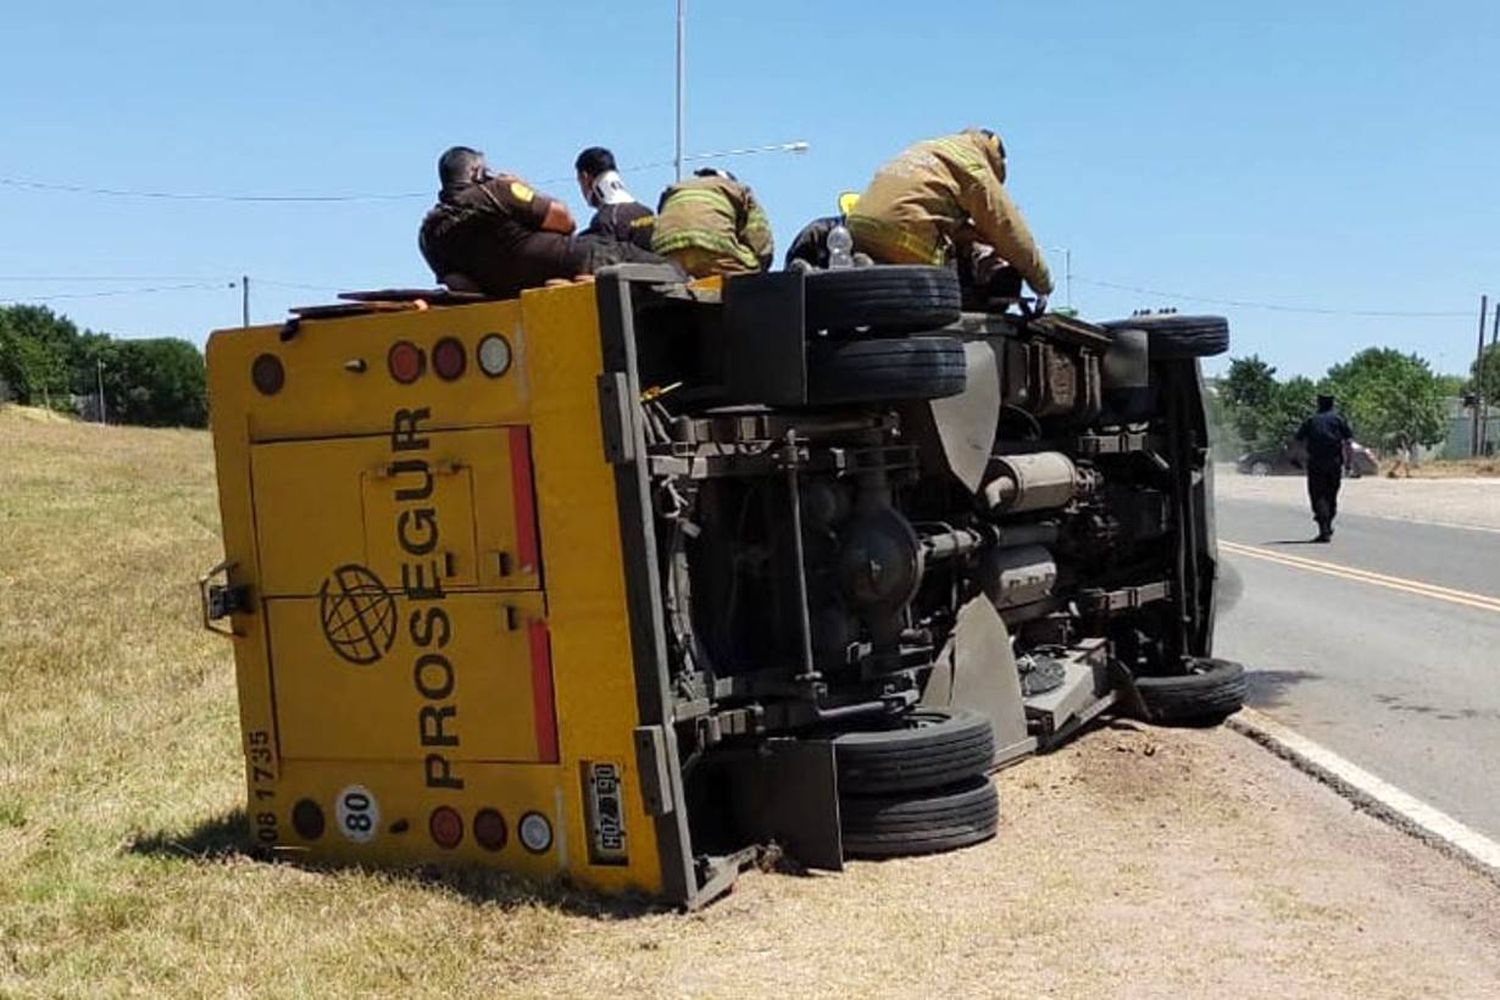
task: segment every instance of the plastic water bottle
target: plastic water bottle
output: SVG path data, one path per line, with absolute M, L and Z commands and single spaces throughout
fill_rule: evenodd
M 826 242 L 829 253 L 829 265 L 830 269 L 853 267 L 852 251 L 853 245 L 852 237 L 848 229 L 841 222 L 829 232 Z

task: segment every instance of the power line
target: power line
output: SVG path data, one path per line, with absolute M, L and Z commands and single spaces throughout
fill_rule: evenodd
M 1323 307 L 1301 306 L 1243 300 L 1213 298 L 1160 290 L 1079 277 L 1075 275 L 1074 280 L 1094 286 L 1152 296 L 1217 305 L 1295 313 L 1357 317 L 1424 318 L 1467 317 L 1471 314 L 1467 311 L 1355 310 Z
M 433 197 L 430 192 L 273 195 L 200 192 L 183 192 L 95 187 L 0 177 L 0 185 L 27 189 L 66 193 L 162 200 L 263 203 L 336 203 L 405 200 Z
M 116 289 L 94 292 L 66 293 L 20 299 L 0 300 L 13 304 L 22 304 L 70 299 L 95 298 L 128 295 L 134 295 L 191 290 L 216 290 L 232 286 L 216 283 L 199 282 L 197 283 L 125 289 Z
M 112 197 L 201 202 L 319 204 L 394 201 L 434 198 L 434 192 L 303 194 L 255 194 L 212 192 L 197 192 L 101 187 L 0 176 L 0 185 L 16 188 L 52 192 Z M 780 152 L 805 153 L 811 145 L 802 139 L 797 141 L 691 154 L 682 157 L 683 162 Z M 675 165 L 673 159 L 625 166 L 623 170 L 630 171 L 648 170 Z M 575 175 L 570 175 L 541 179 L 540 184 L 556 184 L 575 180 Z
M 145 282 L 168 281 L 199 282 L 228 281 L 233 280 L 230 276 L 178 275 L 0 275 L 0 282 Z

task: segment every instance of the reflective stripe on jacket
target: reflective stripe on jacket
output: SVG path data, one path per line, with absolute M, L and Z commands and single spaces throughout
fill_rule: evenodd
M 680 182 L 663 193 L 658 210 L 651 245 L 653 252 L 664 255 L 690 248 L 708 250 L 734 260 L 746 270 L 761 270 L 768 267 L 773 253 L 773 241 L 768 221 L 748 186 L 721 177 L 693 177 Z

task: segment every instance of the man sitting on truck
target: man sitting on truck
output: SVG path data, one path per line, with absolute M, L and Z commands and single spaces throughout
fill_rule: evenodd
M 626 189 L 618 172 L 613 153 L 608 149 L 596 146 L 582 150 L 575 162 L 578 184 L 587 203 L 596 209 L 593 219 L 582 235 L 605 235 L 622 242 L 630 242 L 646 251 L 650 250 L 655 216 L 651 209 L 641 203 Z
M 575 223 L 564 203 L 540 193 L 514 175 L 491 173 L 482 151 L 456 145 L 443 153 L 438 165 L 441 188 L 437 204 L 426 215 L 420 228 L 419 248 L 438 281 L 455 290 L 478 291 L 497 297 L 514 297 L 523 289 L 543 286 L 549 282 L 586 277 L 605 265 L 627 262 L 663 263 L 662 259 L 634 245 L 600 235 L 574 236 Z
M 706 168 L 668 188 L 660 197 L 651 250 L 676 261 L 693 277 L 763 271 L 771 266 L 774 249 L 769 221 L 749 188 L 727 171 Z
M 987 275 L 1008 264 L 1035 292 L 1039 311 L 1054 288 L 1049 269 L 1022 215 L 1005 191 L 1006 161 L 999 135 L 989 130 L 971 128 L 961 133 L 917 143 L 880 168 L 848 218 L 856 250 L 866 253 L 879 263 L 940 265 L 976 255 L 975 247 L 992 248 L 995 260 L 974 266 L 980 283 L 988 284 Z

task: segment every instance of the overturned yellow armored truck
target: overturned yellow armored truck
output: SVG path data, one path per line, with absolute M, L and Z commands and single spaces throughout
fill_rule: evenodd
M 1163 722 L 1220 718 L 1239 708 L 1245 684 L 1240 667 L 1211 658 L 1216 563 L 1207 434 L 1198 358 L 1228 347 L 1220 318 L 1149 314 L 1103 325 L 1026 311 L 963 312 L 954 274 L 941 268 L 872 266 L 736 277 L 718 286 L 682 283 L 669 269 L 625 264 L 586 284 L 537 290 L 504 302 L 439 291 L 358 292 L 339 304 L 298 310 L 286 324 L 217 332 L 207 353 L 226 559 L 201 582 L 205 624 L 233 637 L 253 838 L 271 849 L 329 861 L 396 865 L 453 859 L 698 905 L 723 892 L 756 849 L 772 843 L 808 867 L 962 847 L 994 835 L 999 807 L 989 771 L 1063 739 L 1107 711 Z

